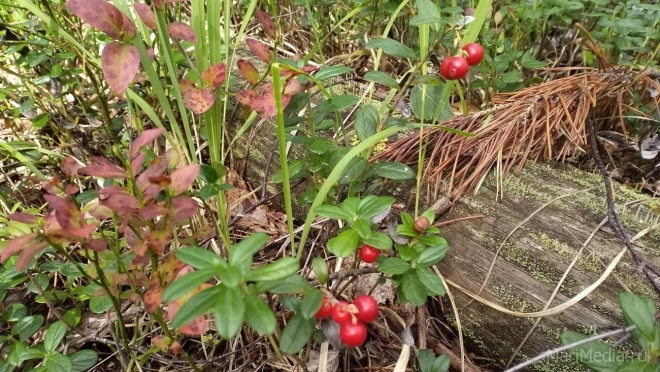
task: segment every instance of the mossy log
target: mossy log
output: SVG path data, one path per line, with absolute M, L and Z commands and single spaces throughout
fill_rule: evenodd
M 543 310 L 564 273 L 584 243 L 607 215 L 604 185 L 599 173 L 587 173 L 567 165 L 547 163 L 526 166 L 522 173 L 507 176 L 500 190 L 504 197 L 497 201 L 498 191 L 492 175 L 484 184 L 476 195 L 460 199 L 445 220 L 481 214 L 483 218 L 463 220 L 443 228 L 442 234 L 450 244 L 450 252 L 438 267 L 445 278 L 474 293 L 479 291 L 500 246 L 504 243 L 481 297 L 514 311 L 527 313 Z M 622 326 L 622 316 L 617 297 L 620 292 L 629 290 L 636 294 L 652 298 L 657 303 L 659 298 L 645 275 L 637 271 L 630 253 L 624 258 L 606 281 L 584 299 L 558 315 L 543 318 L 522 348 L 513 365 L 560 345 L 562 331 L 571 330 L 591 335 Z M 456 288 L 451 288 L 469 348 L 480 351 L 480 355 L 494 359 L 499 368 L 504 367 L 537 319 L 509 316 L 472 299 Z M 624 247 L 606 223 L 597 232 L 561 285 L 551 307 L 565 302 L 596 281 L 613 259 Z M 617 184 L 614 191 L 619 214 L 631 237 L 658 222 L 658 200 Z M 655 266 L 660 265 L 659 243 L 660 233 L 652 230 L 634 243 L 640 253 Z M 536 364 L 527 371 L 585 371 L 566 355 L 561 355 L 550 360 Z M 622 347 L 633 355 L 640 351 L 629 342 Z M 456 325 L 452 311 L 445 308 L 443 313 Z M 505 238 L 515 229 L 514 233 L 504 242 Z

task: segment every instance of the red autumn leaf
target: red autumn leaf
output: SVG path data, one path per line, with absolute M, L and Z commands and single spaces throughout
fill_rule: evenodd
M 131 248 L 136 254 L 137 255 L 141 257 L 145 256 L 146 253 L 148 249 L 148 242 L 145 240 L 139 240 L 135 245 L 131 246 Z
M 129 155 L 130 159 L 134 159 L 137 153 L 145 146 L 150 144 L 163 134 L 165 130 L 164 128 L 157 128 L 145 130 L 133 141 L 130 147 Z
M 277 109 L 275 101 L 275 97 L 274 92 L 267 92 L 261 99 L 264 110 L 265 115 L 270 118 L 274 117 L 277 113 Z M 291 96 L 286 94 L 281 94 L 282 105 L 282 109 L 285 109 L 290 102 Z
M 145 219 L 151 219 L 164 215 L 168 213 L 168 209 L 160 205 L 156 204 L 152 204 L 144 207 L 139 211 L 140 216 Z
M 82 218 L 82 214 L 74 203 L 67 199 L 57 196 L 48 194 L 43 196 L 46 201 L 53 210 L 55 211 L 57 220 L 61 227 L 65 229 L 78 228 L 82 226 L 81 220 Z
M 65 194 L 69 196 L 75 194 L 79 191 L 79 187 L 72 185 L 67 185 L 65 189 Z
M 73 158 L 69 156 L 66 156 L 61 162 L 61 163 L 60 167 L 63 173 L 67 175 L 72 176 L 76 175 L 79 168 L 80 168 L 80 164 Z
M 47 193 L 52 194 L 56 194 L 62 191 L 63 191 L 63 186 L 57 176 L 54 176 L 52 180 L 40 183 L 42 187 Z
M 205 334 L 207 330 L 206 319 L 203 315 L 196 318 L 189 323 L 179 328 L 182 333 L 192 336 L 201 336 Z
M 156 8 L 157 9 L 163 11 L 166 9 L 165 4 L 165 0 L 152 0 L 153 3 Z
M 112 42 L 103 48 L 101 59 L 101 65 L 103 73 L 112 91 L 116 94 L 120 94 L 124 92 L 134 79 L 138 71 L 140 60 L 139 52 L 136 47 L 130 44 L 122 44 L 118 42 Z
M 172 199 L 171 204 L 171 212 L 169 216 L 168 222 L 172 224 L 177 224 L 186 220 L 191 217 L 195 214 L 199 207 L 199 206 L 195 200 L 189 197 L 185 196 L 180 196 Z
M 269 63 L 271 58 L 271 52 L 267 46 L 263 43 L 255 39 L 251 38 L 247 38 L 245 41 L 248 47 L 257 58 L 266 63 Z
M 264 12 L 257 8 L 256 14 L 260 24 L 261 24 L 267 36 L 274 40 L 276 37 L 276 25 L 268 14 Z
M 83 247 L 90 250 L 98 252 L 103 252 L 107 250 L 107 244 L 105 240 L 101 239 L 93 239 L 93 240 L 83 243 Z
M 182 347 L 179 341 L 175 341 L 169 348 L 171 354 L 172 353 L 173 355 L 177 355 L 181 353 L 182 349 Z
M 218 63 L 211 66 L 205 70 L 202 74 L 202 79 L 206 85 L 211 87 L 216 88 L 222 85 L 226 79 L 226 75 L 227 67 L 225 63 Z
M 182 94 L 186 94 L 189 91 L 196 88 L 195 87 L 194 83 L 191 80 L 187 79 L 181 79 L 183 80 L 179 80 L 179 88 Z
M 171 196 L 177 196 L 185 192 L 193 183 L 196 179 L 199 173 L 200 169 L 200 164 L 195 164 L 180 168 L 174 171 L 170 176 L 172 181 L 168 188 L 168 191 Z
M 108 207 L 101 205 L 97 205 L 96 207 L 92 208 L 89 212 L 90 215 L 97 219 L 101 221 L 109 218 L 112 217 L 112 212 Z
M 137 177 L 136 183 L 140 191 L 144 192 L 150 185 L 149 178 L 155 176 L 161 175 L 168 167 L 168 160 L 162 155 L 156 158 L 150 163 L 148 168 Z
M 134 6 L 135 11 L 147 27 L 155 31 L 157 30 L 157 23 L 155 15 L 152 10 L 147 4 L 139 3 L 135 3 Z
M 191 90 L 187 91 L 187 93 L 183 94 L 183 100 L 184 106 L 192 111 L 196 114 L 201 114 L 209 110 L 212 106 L 215 101 L 216 96 L 215 95 L 212 88 L 203 89 L 201 90 L 194 88 Z
M 292 96 L 301 93 L 310 88 L 315 84 L 311 80 L 310 79 L 306 85 L 302 85 L 298 79 L 294 78 L 291 78 L 287 83 L 284 93 Z
M 173 22 L 167 25 L 167 30 L 170 35 L 175 38 L 184 40 L 193 43 L 197 43 L 197 37 L 193 29 L 188 25 L 184 23 L 180 22 Z
M 105 33 L 110 37 L 116 40 L 130 41 L 135 35 L 135 28 L 133 24 L 125 14 L 121 12 L 118 8 L 104 0 L 70 0 L 65 3 L 65 6 L 70 12 L 95 28 Z
M 80 169 L 79 172 L 90 176 L 97 177 L 106 178 L 123 179 L 128 177 L 127 172 L 113 164 L 95 164 L 93 165 L 89 165 Z
M 115 186 L 117 185 L 113 186 L 106 187 L 97 191 L 97 193 L 100 199 L 105 199 L 111 195 L 117 193 L 119 193 L 128 194 L 128 190 L 121 186 Z
M 37 255 L 39 253 L 45 249 L 49 244 L 45 242 L 36 242 L 24 248 L 17 259 L 15 267 L 18 272 L 22 272 Z
M 22 249 L 29 243 L 33 242 L 36 238 L 38 234 L 28 234 L 26 235 L 18 236 L 8 242 L 4 249 L 0 254 L 0 264 L 4 264 L 5 261 L 14 254 L 18 252 Z
M 85 221 L 81 227 L 74 228 L 70 228 L 64 232 L 71 234 L 75 238 L 80 238 L 86 240 L 90 238 L 92 233 L 96 230 L 97 225 L 96 221 L 88 224 Z
M 255 89 L 257 92 L 264 93 L 269 91 L 273 91 L 274 87 L 272 82 L 262 81 L 260 84 L 255 87 Z
M 150 47 L 146 49 L 147 54 L 151 62 L 154 62 L 155 58 L 155 53 L 154 48 Z
M 239 102 L 248 106 L 253 110 L 259 112 L 263 112 L 263 104 L 259 95 L 256 91 L 252 90 L 243 90 L 238 93 L 236 97 Z
M 240 58 L 237 62 L 239 72 L 249 83 L 254 84 L 258 82 L 260 78 L 260 75 L 256 67 L 252 63 L 248 61 Z
M 172 239 L 172 231 L 163 230 L 154 231 L 150 232 L 149 237 L 149 246 L 152 252 L 158 255 L 160 255 L 164 252 L 167 245 Z
M 7 218 L 13 221 L 15 221 L 27 224 L 33 224 L 38 222 L 38 217 L 27 213 L 22 212 L 18 212 L 16 213 L 12 213 L 7 215 Z
M 170 176 L 156 176 L 152 177 L 149 177 L 149 182 L 155 185 L 157 185 L 164 188 L 168 187 L 171 183 L 171 179 Z
M 127 194 L 119 193 L 112 194 L 106 199 L 101 202 L 101 204 L 109 208 L 116 213 L 121 216 L 125 216 L 133 214 L 137 212 L 140 207 L 138 199 L 133 196 Z
M 146 152 L 140 152 L 131 162 L 131 169 L 134 175 L 138 174 L 141 169 L 144 162 L 146 156 Z
M 159 308 L 162 303 L 162 297 L 163 289 L 150 289 L 145 292 L 144 296 L 145 310 L 148 314 L 152 314 Z

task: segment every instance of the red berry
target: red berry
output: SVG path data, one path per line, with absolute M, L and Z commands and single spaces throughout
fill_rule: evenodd
M 349 322 L 341 325 L 339 335 L 341 340 L 346 346 L 351 347 L 356 347 L 361 345 L 365 342 L 367 335 L 367 331 L 366 327 L 363 323 L 359 322 L 353 323 Z
M 359 251 L 359 255 L 362 261 L 366 263 L 372 263 L 376 261 L 380 253 L 380 251 L 368 245 L 364 245 Z
M 352 319 L 353 315 L 348 309 L 349 303 L 345 301 L 341 301 L 333 306 L 331 313 L 331 318 L 337 323 L 341 325 L 345 323 L 350 323 Z
M 369 295 L 361 295 L 354 299 L 353 303 L 359 311 L 356 316 L 359 321 L 364 323 L 368 323 L 373 321 L 377 319 L 379 311 L 377 303 L 373 297 Z
M 449 80 L 453 80 L 460 79 L 466 76 L 469 69 L 469 65 L 465 58 L 457 56 L 450 56 L 445 58 L 441 65 L 441 74 L 445 79 Z
M 324 319 L 329 317 L 332 311 L 333 307 L 328 297 L 324 297 L 320 308 L 315 315 L 315 318 L 320 319 Z
M 482 46 L 476 43 L 468 43 L 462 49 L 467 53 L 466 59 L 469 65 L 472 66 L 478 65 L 483 60 L 484 56 L 484 50 Z

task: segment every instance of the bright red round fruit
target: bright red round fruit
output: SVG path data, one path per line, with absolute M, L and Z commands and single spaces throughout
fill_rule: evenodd
M 380 251 L 368 245 L 364 245 L 359 251 L 359 255 L 362 261 L 366 263 L 372 263 L 376 261 L 380 253 Z
M 359 311 L 356 316 L 359 321 L 365 323 L 369 323 L 377 319 L 379 311 L 377 303 L 373 297 L 369 295 L 361 295 L 355 298 L 353 303 Z
M 466 52 L 467 56 L 465 58 L 469 65 L 470 66 L 474 66 L 480 64 L 484 57 L 484 50 L 482 46 L 476 43 L 470 43 L 465 45 L 462 49 Z
M 328 318 L 331 314 L 333 307 L 328 297 L 324 297 L 320 308 L 315 315 L 315 318 L 320 319 L 324 319 Z
M 341 325 L 346 323 L 350 323 L 352 319 L 353 315 L 348 309 L 349 303 L 345 301 L 341 301 L 333 306 L 331 313 L 331 318 L 337 323 Z
M 349 322 L 341 325 L 339 335 L 341 340 L 346 346 L 351 347 L 356 347 L 361 345 L 365 342 L 367 335 L 367 331 L 366 327 L 363 323 L 359 322 L 353 323 Z
M 453 80 L 460 79 L 466 76 L 469 69 L 469 65 L 466 59 L 462 57 L 456 56 L 450 56 L 445 58 L 441 65 L 441 74 L 445 79 L 449 80 Z

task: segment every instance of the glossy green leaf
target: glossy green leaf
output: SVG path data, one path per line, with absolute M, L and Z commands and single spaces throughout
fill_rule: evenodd
M 297 272 L 299 268 L 299 262 L 293 257 L 282 257 L 273 262 L 250 271 L 246 277 L 246 281 L 274 281 L 283 279 Z
M 403 292 L 405 296 L 406 300 L 415 306 L 420 306 L 425 304 L 427 299 L 427 294 L 426 289 L 416 274 L 412 270 L 403 275 L 401 282 L 397 291 L 397 293 Z
M 44 323 L 44 317 L 40 315 L 36 315 L 32 316 L 26 316 L 20 319 L 11 329 L 11 335 L 18 336 L 21 341 L 25 341 L 36 333 Z
M 359 235 L 363 240 L 368 238 L 371 236 L 372 232 L 372 228 L 371 223 L 363 219 L 359 219 L 352 222 L 352 226 L 353 228 Z
M 628 361 L 624 363 L 616 369 L 616 372 L 656 372 L 658 367 L 651 363 L 646 361 L 638 360 Z
M 189 323 L 199 316 L 208 313 L 216 304 L 220 292 L 220 288 L 225 286 L 218 285 L 218 286 L 211 287 L 201 291 L 196 294 L 184 303 L 179 310 L 172 321 L 172 325 L 175 329 L 181 327 Z
M 359 97 L 355 95 L 339 95 L 331 98 L 323 102 L 316 107 L 315 113 L 320 114 L 326 114 L 330 112 L 342 110 L 346 108 L 350 107 L 354 105 L 359 101 Z
M 162 300 L 165 304 L 171 302 L 192 292 L 200 285 L 210 280 L 216 273 L 216 268 L 209 268 L 188 273 L 179 278 L 167 287 L 163 293 Z
M 355 157 L 348 163 L 344 170 L 341 174 L 338 180 L 339 184 L 345 185 L 349 184 L 361 178 L 364 174 L 368 166 L 367 160 L 361 157 Z
M 229 265 L 239 268 L 245 275 L 251 266 L 254 254 L 260 250 L 265 245 L 269 238 L 268 234 L 262 233 L 254 233 L 249 236 L 238 243 L 232 245 L 232 247 L 229 253 Z
M 379 123 L 379 118 L 378 111 L 371 105 L 365 105 L 360 108 L 356 114 L 355 124 L 355 129 L 358 135 L 358 137 L 361 141 L 366 139 L 375 134 Z
M 343 220 L 347 221 L 352 219 L 353 216 L 346 211 L 341 208 L 337 206 L 331 205 L 320 205 L 313 211 L 317 214 L 324 217 L 339 220 Z
M 256 283 L 260 293 L 261 292 L 269 292 L 275 294 L 296 294 L 303 293 L 313 288 L 310 283 L 299 275 L 295 274 L 281 281 L 269 281 Z
M 444 86 L 444 84 L 440 85 L 426 85 L 426 93 L 423 92 L 422 86 L 418 85 L 414 86 L 411 90 L 410 97 L 410 105 L 413 112 L 416 117 L 425 121 L 431 121 L 439 107 L 443 107 L 437 122 L 441 122 L 446 119 L 453 117 L 454 115 L 453 111 L 448 101 L 441 102 Z M 424 100 L 424 112 L 422 118 L 422 100 Z
M 393 77 L 386 73 L 382 71 L 371 71 L 364 74 L 364 79 L 368 81 L 377 83 L 382 84 L 394 89 L 398 89 L 399 85 Z
M 378 231 L 374 231 L 368 238 L 364 239 L 364 243 L 365 243 L 375 248 L 382 250 L 388 250 L 392 249 L 393 242 L 391 238 L 386 234 Z
M 45 362 L 46 368 L 48 372 L 72 372 L 73 364 L 70 358 L 58 352 L 54 352 L 47 356 Z
M 359 243 L 360 237 L 356 231 L 352 229 L 348 229 L 341 232 L 336 236 L 332 238 L 327 242 L 326 246 L 328 250 L 336 256 L 343 258 L 347 257 L 354 252 L 357 248 Z
M 323 300 L 324 294 L 322 291 L 315 289 L 305 294 L 300 306 L 300 312 L 303 317 L 307 319 L 313 318 L 316 313 L 320 308 Z
M 397 57 L 415 59 L 417 56 L 415 52 L 409 47 L 405 45 L 400 42 L 390 38 L 377 38 L 369 41 L 364 47 L 368 49 L 377 48 L 381 48 L 384 53 Z
M 96 364 L 98 360 L 98 355 L 96 351 L 89 349 L 82 349 L 69 356 L 73 364 L 72 369 L 73 372 L 83 372 L 88 370 Z
M 276 319 L 274 313 L 264 301 L 259 296 L 252 294 L 250 294 L 244 297 L 245 311 L 245 318 L 252 328 L 260 334 L 265 335 L 271 334 L 274 332 L 276 324 Z
M 245 313 L 245 304 L 239 288 L 230 288 L 220 284 L 220 289 L 216 298 L 215 313 L 215 322 L 218 333 L 225 339 L 229 339 L 233 337 L 239 332 L 242 327 Z
M 430 294 L 443 296 L 446 292 L 445 288 L 442 281 L 435 272 L 432 271 L 427 268 L 417 268 L 415 271 L 418 277 L 427 290 Z
M 291 354 L 295 354 L 306 345 L 313 333 L 316 322 L 316 318 L 306 319 L 299 312 L 291 318 L 282 332 L 280 339 L 280 347 L 282 351 Z
M 198 177 L 203 181 L 209 184 L 214 184 L 218 179 L 218 175 L 216 170 L 211 165 L 205 164 L 201 164 L 200 173 L 199 171 Z
M 380 214 L 390 208 L 396 199 L 392 197 L 372 197 L 374 198 L 364 197 L 358 206 L 358 217 L 362 219 L 369 219 Z
M 44 340 L 44 345 L 46 352 L 51 352 L 55 351 L 64 337 L 67 330 L 67 326 L 61 321 L 57 321 L 51 324 L 46 333 Z
M 231 266 L 221 266 L 216 269 L 219 277 L 223 284 L 229 287 L 235 287 L 239 285 L 239 284 L 243 282 L 243 276 L 239 269 L 235 267 Z
M 415 260 L 416 265 L 420 267 L 427 267 L 435 264 L 442 260 L 445 256 L 449 248 L 445 240 L 443 243 L 435 246 L 428 247 L 418 254 Z
M 390 257 L 382 261 L 378 266 L 378 270 L 383 273 L 391 275 L 398 275 L 403 274 L 410 270 L 411 266 L 405 261 L 400 258 L 396 257 Z
M 187 264 L 196 269 L 208 269 L 225 264 L 226 265 L 225 261 L 212 251 L 198 247 L 185 247 L 177 250 L 175 256 L 181 261 L 186 264 Z
M 623 311 L 624 321 L 627 326 L 633 325 L 637 328 L 631 331 L 633 337 L 648 354 L 650 345 L 654 341 L 655 327 L 654 323 L 657 310 L 654 303 L 650 299 L 641 297 L 629 292 L 621 292 L 618 297 L 620 305 Z M 655 340 L 657 342 L 660 340 Z
M 365 174 L 365 179 L 375 176 L 395 180 L 405 180 L 414 178 L 415 174 L 411 168 L 404 164 L 399 162 L 388 162 L 384 161 L 386 162 L 381 162 L 371 165 L 366 175 Z
M 322 68 L 314 74 L 315 79 L 320 80 L 326 79 L 345 74 L 354 70 L 350 67 L 344 66 L 328 66 Z
M 329 275 L 328 266 L 324 258 L 320 257 L 315 257 L 312 261 L 312 267 L 315 275 L 317 279 L 322 285 L 326 284 Z

